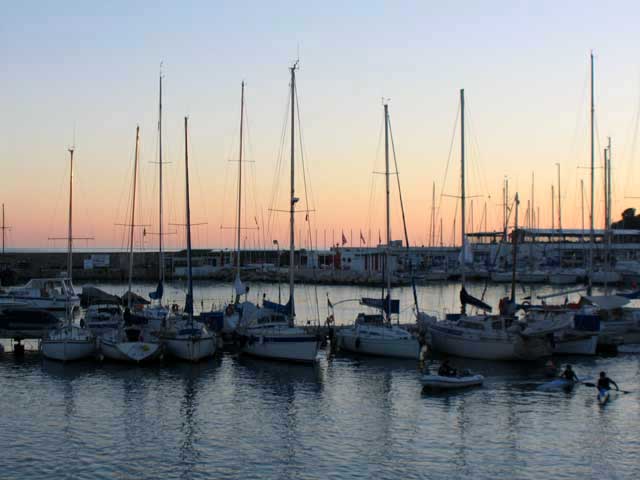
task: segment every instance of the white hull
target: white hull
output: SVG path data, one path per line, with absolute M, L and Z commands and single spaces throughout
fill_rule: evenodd
M 100 341 L 100 350 L 104 357 L 113 360 L 137 363 L 151 361 L 159 358 L 162 353 L 161 345 L 157 343 L 141 342 L 119 342 L 102 338 Z
M 316 336 L 312 335 L 302 336 L 298 336 L 291 338 L 287 338 L 284 336 L 273 336 L 253 335 L 249 337 L 243 349 L 243 353 L 264 358 L 306 363 L 315 362 L 317 357 L 318 343 Z
M 471 375 L 460 377 L 451 377 L 436 375 L 422 375 L 421 382 L 424 387 L 441 390 L 447 390 L 464 388 L 481 385 L 484 379 L 482 375 L 477 374 L 475 375 Z
M 187 337 L 163 338 L 166 348 L 168 354 L 178 359 L 195 362 L 214 355 L 216 351 L 217 340 L 215 336 L 208 335 L 203 337 Z
M 57 340 L 43 339 L 40 345 L 41 351 L 44 356 L 49 359 L 61 361 L 71 361 L 78 360 L 90 357 L 94 355 L 96 350 L 95 340 L 75 340 L 71 339 L 63 340 Z
M 338 347 L 351 352 L 377 356 L 412 359 L 418 361 L 420 354 L 420 346 L 418 340 L 412 337 L 400 338 L 391 336 L 377 335 L 376 336 L 358 332 L 357 328 L 345 328 L 337 331 Z
M 431 349 L 451 355 L 468 358 L 490 360 L 533 360 L 551 355 L 552 351 L 550 343 L 546 340 L 541 338 L 532 338 L 525 340 L 520 336 L 515 334 L 505 336 L 501 338 L 493 338 L 482 335 L 464 334 L 460 335 L 450 332 L 448 328 L 430 325 L 428 331 L 428 338 Z

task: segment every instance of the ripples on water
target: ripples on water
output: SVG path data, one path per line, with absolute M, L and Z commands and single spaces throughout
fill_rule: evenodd
M 0 360 L 0 479 L 64 478 L 83 479 L 203 479 L 207 478 L 286 479 L 346 478 L 353 479 L 441 479 L 640 478 L 640 461 L 636 458 L 640 445 L 640 364 L 635 354 L 570 360 L 580 376 L 593 378 L 603 369 L 631 394 L 621 395 L 602 408 L 596 402 L 594 389 L 580 386 L 569 392 L 543 392 L 536 388 L 544 381 L 541 364 L 517 364 L 454 360 L 454 365 L 473 369 L 487 377 L 484 387 L 446 395 L 422 393 L 417 368 L 412 362 L 341 356 L 327 358 L 322 351 L 318 366 L 290 365 L 227 355 L 196 365 L 168 362 L 150 367 L 88 362 L 61 365 L 28 352 L 21 361 L 6 352 Z

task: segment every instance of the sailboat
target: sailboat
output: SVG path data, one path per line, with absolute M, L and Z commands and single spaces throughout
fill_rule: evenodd
M 113 360 L 126 361 L 138 363 L 145 361 L 149 361 L 159 358 L 162 354 L 162 347 L 160 343 L 144 339 L 145 333 L 143 327 L 131 312 L 132 306 L 133 249 L 134 243 L 135 213 L 137 182 L 139 139 L 139 125 L 136 130 L 132 196 L 132 204 L 129 243 L 129 278 L 127 296 L 127 306 L 123 315 L 123 323 L 116 329 L 100 337 L 99 343 L 101 353 L 106 357 Z
M 186 195 L 186 225 L 187 259 L 188 289 L 183 318 L 175 319 L 171 328 L 161 337 L 166 346 L 167 353 L 179 359 L 196 362 L 204 358 L 213 356 L 216 350 L 217 339 L 215 334 L 209 332 L 203 324 L 194 320 L 192 267 L 191 254 L 191 227 L 190 204 L 188 158 L 188 120 L 185 116 L 185 173 Z
M 163 246 L 163 237 L 165 234 L 163 231 L 163 167 L 164 163 L 163 158 L 162 127 L 162 84 L 163 76 L 160 72 L 159 81 L 158 128 L 158 169 L 159 197 L 158 248 L 158 258 L 159 270 L 158 283 L 155 291 L 149 293 L 149 297 L 153 302 L 134 314 L 138 321 L 147 325 L 147 330 L 155 336 L 160 335 L 168 323 L 171 312 L 162 302 L 164 290 L 165 264 Z
M 550 339 L 553 333 L 567 327 L 569 320 L 565 318 L 555 318 L 534 324 L 523 323 L 516 315 L 515 291 L 517 247 L 519 233 L 518 226 L 518 195 L 515 196 L 515 226 L 512 236 L 512 276 L 511 297 L 501 300 L 499 315 L 481 314 L 467 316 L 466 305 L 472 305 L 485 312 L 491 312 L 491 307 L 468 293 L 466 289 L 467 240 L 465 233 L 465 129 L 464 90 L 460 89 L 461 129 L 461 224 L 462 252 L 460 264 L 462 282 L 460 296 L 462 307 L 460 314 L 447 315 L 444 321 L 423 312 L 417 312 L 418 324 L 426 333 L 427 343 L 431 349 L 444 353 L 469 358 L 493 360 L 534 360 L 552 354 L 552 344 Z
M 223 338 L 231 338 L 236 331 L 245 306 L 248 302 L 240 302 L 241 295 L 245 294 L 246 290 L 241 279 L 241 231 L 242 209 L 242 190 L 243 168 L 243 156 L 244 150 L 243 145 L 245 85 L 244 80 L 241 85 L 240 133 L 238 167 L 238 185 L 236 238 L 236 274 L 233 286 L 234 292 L 234 300 L 225 307 L 223 315 L 222 332 Z
M 96 349 L 96 343 L 95 338 L 91 331 L 87 329 L 73 324 L 73 310 L 72 306 L 69 302 L 67 305 L 67 316 L 65 324 L 52 330 L 41 340 L 40 348 L 43 355 L 47 358 L 62 361 L 69 361 L 82 359 L 93 355 Z M 68 273 L 67 271 L 69 285 L 71 285 L 72 275 L 73 233 L 73 161 L 74 149 L 70 147 L 70 172 L 69 195 L 68 226 Z
M 360 313 L 351 327 L 339 329 L 336 334 L 337 344 L 340 349 L 363 354 L 387 357 L 405 358 L 418 360 L 421 348 L 417 338 L 404 329 L 392 324 L 392 314 L 399 314 L 399 301 L 391 299 L 391 273 L 389 251 L 391 247 L 390 212 L 390 190 L 389 151 L 389 121 L 388 106 L 385 102 L 384 107 L 385 139 L 385 167 L 386 189 L 386 237 L 384 271 L 386 282 L 386 286 L 380 299 L 372 298 L 362 298 L 361 304 L 379 310 L 379 313 L 371 314 Z
M 290 68 L 291 76 L 290 86 L 291 122 L 291 137 L 289 219 L 290 226 L 289 265 L 289 302 L 285 305 L 264 301 L 262 309 L 245 301 L 243 305 L 243 314 L 238 327 L 238 332 L 242 337 L 242 352 L 254 356 L 263 358 L 297 362 L 316 362 L 319 343 L 319 336 L 295 325 L 295 303 L 294 299 L 295 281 L 295 222 L 296 204 L 299 200 L 295 195 L 295 113 L 296 97 L 295 74 L 297 67 L 297 62 Z

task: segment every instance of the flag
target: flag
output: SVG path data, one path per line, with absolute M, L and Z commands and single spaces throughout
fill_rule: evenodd
M 380 230 L 379 231 L 379 244 L 382 244 L 382 242 Z
M 305 216 L 305 221 L 309 221 L 309 215 L 308 212 Z
M 342 234 L 342 245 L 345 245 L 347 243 L 347 239 L 343 231 Z
M 363 244 L 366 244 L 366 241 L 363 235 L 362 231 L 360 231 L 360 239 Z

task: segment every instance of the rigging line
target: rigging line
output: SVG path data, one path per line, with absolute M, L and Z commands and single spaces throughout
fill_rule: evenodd
M 370 231 L 372 227 L 374 220 L 374 214 L 376 202 L 376 198 L 377 188 L 376 178 L 375 174 L 372 174 L 370 184 L 370 193 L 368 211 L 368 226 Z M 384 128 L 384 122 L 380 122 L 380 126 L 379 130 L 375 156 L 373 162 L 372 171 L 376 171 L 376 166 L 380 157 L 380 154 L 383 136 Z
M 629 156 L 627 165 L 628 171 L 626 182 L 624 190 L 626 194 L 629 189 L 629 182 L 632 181 L 633 175 L 633 168 L 630 168 L 629 165 L 635 165 L 633 161 L 636 156 L 638 135 L 640 124 L 640 88 L 637 102 L 636 106 L 635 117 L 633 122 L 633 126 L 631 134 L 632 138 L 631 152 Z
M 465 105 L 467 113 L 465 116 L 466 123 L 468 124 L 468 128 L 466 128 L 468 137 L 471 137 L 472 142 L 469 142 L 475 150 L 475 159 L 473 154 L 470 159 L 474 169 L 475 169 L 475 173 L 476 181 L 479 181 L 480 191 L 489 192 L 488 184 L 484 170 L 480 169 L 481 156 L 478 138 L 475 132 L 475 127 L 473 123 L 473 116 L 471 110 L 471 102 L 467 99 L 465 99 Z
M 444 190 L 446 186 L 446 180 L 448 175 L 448 171 L 454 146 L 458 123 L 460 112 L 460 104 L 458 104 L 458 108 L 454 122 L 454 126 L 452 134 L 447 162 L 446 164 L 444 177 L 440 193 L 436 210 L 436 218 L 440 218 L 440 212 L 442 204 L 442 200 L 444 196 Z
M 401 210 L 402 220 L 405 240 L 407 249 L 410 246 L 407 228 L 405 211 L 404 206 L 401 187 L 400 182 L 400 176 L 398 168 L 394 139 L 392 131 L 390 116 L 388 121 L 389 127 L 389 131 L 391 142 L 392 150 L 394 161 L 398 191 Z
M 267 233 L 271 236 L 272 230 L 274 227 L 274 211 L 278 201 L 277 196 L 279 188 L 281 174 L 283 166 L 283 160 L 288 122 L 288 116 L 290 104 L 289 93 L 288 91 L 285 104 L 284 119 L 280 137 L 280 143 L 277 155 L 276 168 L 274 172 L 273 182 L 270 197 L 267 219 Z

